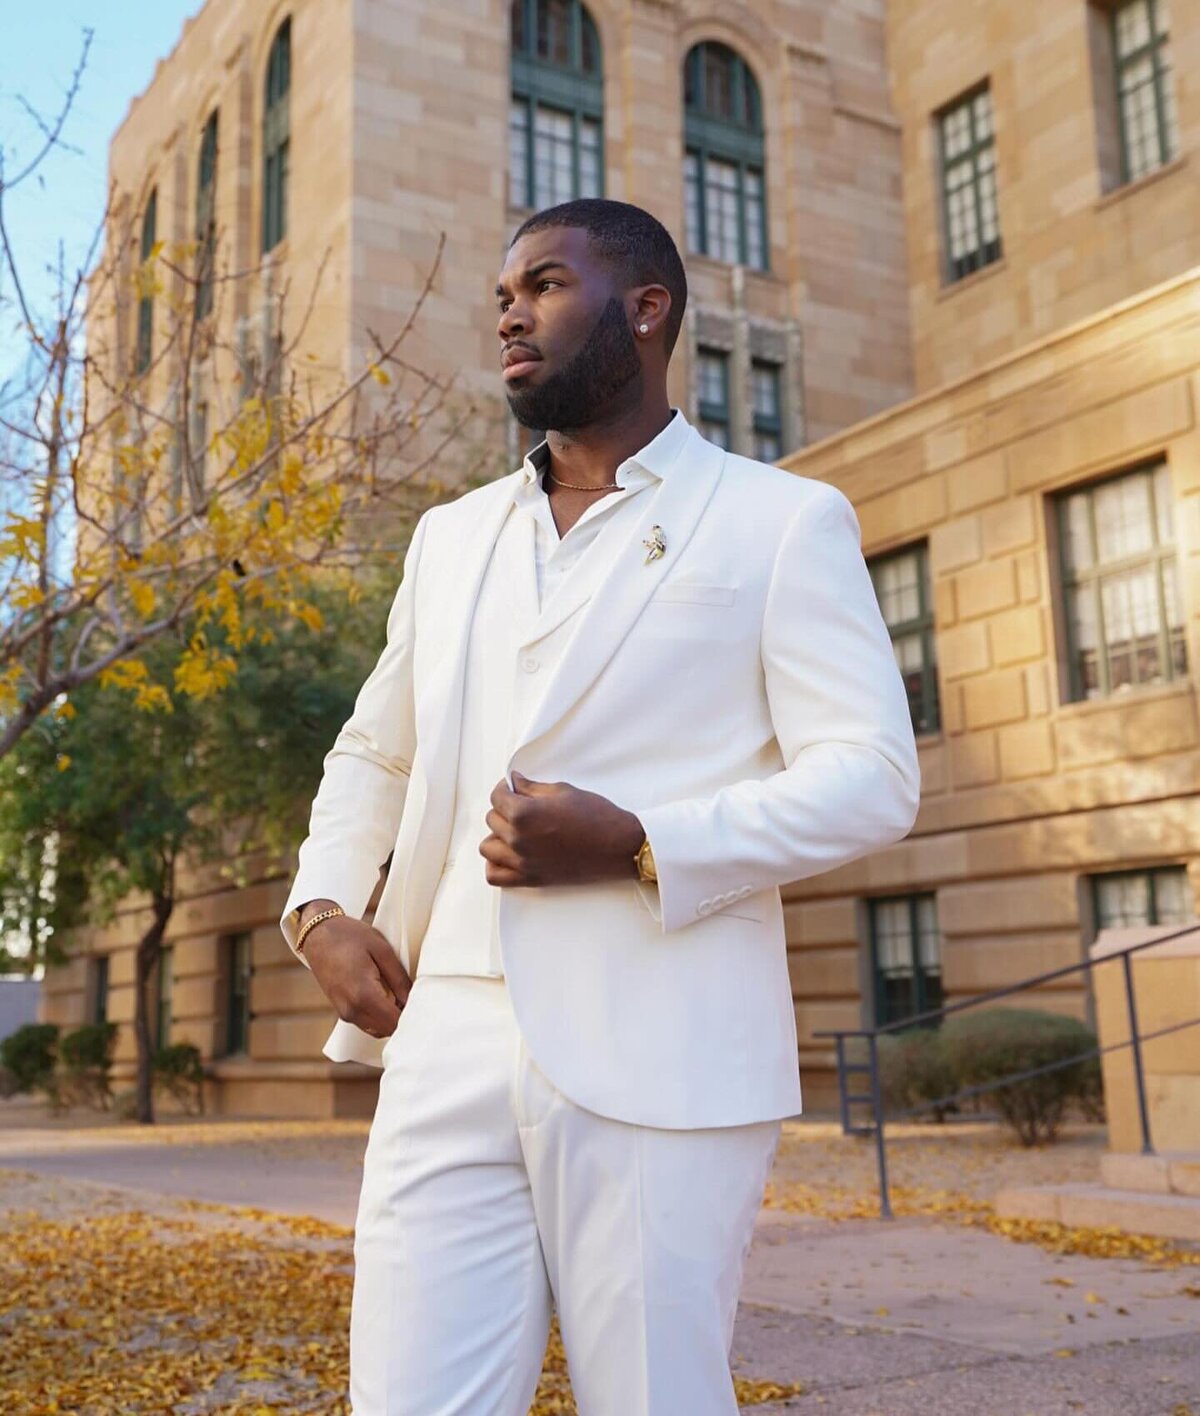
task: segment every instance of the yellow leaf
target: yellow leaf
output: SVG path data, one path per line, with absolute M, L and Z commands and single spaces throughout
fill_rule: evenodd
M 376 365 L 370 365 L 370 372 L 375 381 L 382 386 L 388 386 L 391 382 L 391 378 L 387 371 Z
M 60 772 L 67 770 L 71 763 L 71 757 L 67 754 L 59 753 L 56 759 L 56 766 Z
M 148 619 L 153 612 L 156 601 L 156 595 L 152 586 L 144 580 L 131 580 L 128 584 L 128 593 L 136 611 L 144 619 Z

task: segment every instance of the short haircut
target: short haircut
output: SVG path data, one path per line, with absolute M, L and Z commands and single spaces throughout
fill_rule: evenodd
M 676 245 L 667 229 L 653 215 L 636 205 L 614 200 L 586 198 L 566 202 L 538 212 L 525 220 L 513 236 L 510 247 L 524 235 L 554 227 L 580 228 L 588 233 L 590 247 L 606 262 L 626 289 L 637 285 L 660 284 L 670 292 L 671 306 L 665 329 L 666 350 L 669 357 L 678 337 L 687 300 L 687 282 L 684 266 Z

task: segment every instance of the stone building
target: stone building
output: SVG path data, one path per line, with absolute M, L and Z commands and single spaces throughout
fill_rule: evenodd
M 851 496 L 910 691 L 925 773 L 925 801 L 912 838 L 877 857 L 785 891 L 806 1097 L 816 1106 L 830 1097 L 829 1049 L 813 1032 L 898 1015 L 1080 956 L 1097 918 L 1170 918 L 1191 912 L 1199 879 L 1195 665 L 1200 659 L 1200 460 L 1196 429 L 1200 224 L 1195 221 L 1200 21 L 1171 33 L 1165 0 L 1045 7 L 926 0 L 789 0 L 709 6 L 694 0 L 492 0 L 453 8 L 416 0 L 295 0 L 258 7 L 208 0 L 127 117 L 112 146 L 111 171 L 133 229 L 214 230 L 243 264 L 266 257 L 266 279 L 304 279 L 326 260 L 311 353 L 343 370 L 407 313 L 444 231 L 447 243 L 413 356 L 453 370 L 497 412 L 488 437 L 505 471 L 525 445 L 499 402 L 493 283 L 509 234 L 529 210 L 582 194 L 630 199 L 657 213 L 685 249 L 692 295 L 670 392 L 716 441 L 837 483 Z M 159 989 L 160 1036 L 194 1040 L 210 1060 L 217 1109 L 275 1114 L 368 1112 L 377 1074 L 320 1057 L 333 1013 L 277 931 L 287 881 L 272 878 L 238 891 L 199 877 L 176 917 Z M 138 903 L 110 928 L 80 936 L 78 958 L 48 982 L 45 1016 L 68 1022 L 98 1011 L 128 1021 Z M 1079 985 L 1042 1001 L 1085 1010 Z M 122 1064 L 132 1057 L 132 1029 L 122 1029 Z
M 1200 884 L 1200 758 L 1196 690 L 1200 648 L 1200 125 L 1200 17 L 1185 8 L 1173 33 L 1165 0 L 1113 4 L 962 6 L 947 0 L 890 0 L 887 40 L 893 99 L 903 136 L 905 224 L 916 396 L 786 459 L 788 468 L 836 483 L 857 506 L 866 551 L 910 689 L 923 769 L 923 806 L 911 837 L 888 851 L 789 891 L 789 937 L 804 1070 L 819 1073 L 831 1057 L 814 1032 L 883 1022 L 1078 962 L 1101 925 L 1183 922 L 1194 917 Z M 1092 1012 L 1090 989 L 1075 975 L 1032 999 L 1060 1011 Z

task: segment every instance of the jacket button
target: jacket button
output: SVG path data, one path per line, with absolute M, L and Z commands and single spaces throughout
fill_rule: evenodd
M 522 659 L 521 663 L 524 670 L 529 673 L 534 673 L 540 668 L 540 661 L 535 657 L 529 656 Z

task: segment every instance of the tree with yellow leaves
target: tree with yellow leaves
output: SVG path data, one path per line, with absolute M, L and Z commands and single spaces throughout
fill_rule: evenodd
M 431 474 L 476 411 L 439 373 L 407 362 L 403 352 L 436 275 L 437 259 L 408 316 L 386 337 L 369 331 L 360 368 L 346 372 L 322 357 L 313 325 L 327 262 L 313 258 L 311 288 L 294 291 L 285 266 L 268 258 L 248 269 L 231 265 L 215 223 L 189 243 L 157 240 L 152 199 L 135 215 L 126 195 L 114 190 L 95 252 L 73 276 L 61 272 L 55 311 L 44 319 L 34 307 L 4 220 L 5 201 L 36 169 L 60 137 L 85 68 L 90 35 L 58 119 L 38 122 L 46 141 L 21 171 L 0 176 L 0 317 L 21 330 L 28 346 L 20 375 L 0 390 L 0 758 L 41 718 L 94 678 L 127 691 L 138 708 L 166 710 L 172 689 L 201 699 L 227 686 L 250 635 L 296 619 L 318 624 L 314 587 L 319 579 L 352 586 L 353 571 L 375 556 L 402 552 L 416 512 L 443 490 Z M 167 684 L 152 681 L 145 653 L 154 640 L 189 625 Z

